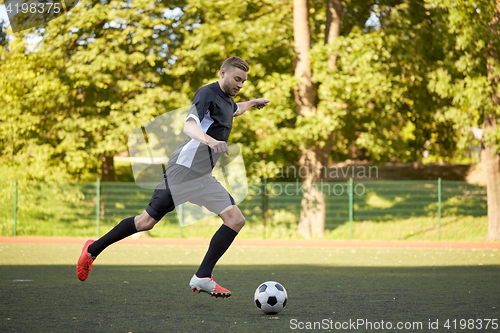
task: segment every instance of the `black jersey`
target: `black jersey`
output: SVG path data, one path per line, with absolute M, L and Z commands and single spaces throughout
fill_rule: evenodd
M 193 102 L 185 120 L 193 119 L 200 126 L 204 133 L 219 141 L 227 141 L 231 132 L 234 114 L 238 111 L 238 107 L 232 98 L 226 95 L 220 87 L 218 81 L 200 88 L 196 93 Z M 166 169 L 166 173 L 170 182 L 180 182 L 189 174 L 196 176 L 205 175 L 211 172 L 220 156 L 220 153 L 214 153 L 211 148 L 204 143 L 201 143 L 188 137 L 183 144 L 176 149 L 169 161 Z

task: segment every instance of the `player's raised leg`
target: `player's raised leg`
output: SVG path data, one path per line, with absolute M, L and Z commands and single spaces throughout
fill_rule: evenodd
M 227 250 L 235 238 L 238 233 L 243 227 L 245 223 L 245 219 L 238 207 L 235 204 L 220 212 L 220 217 L 223 219 L 224 223 L 216 232 L 212 238 L 207 252 L 197 272 L 192 278 L 190 282 L 190 286 L 193 291 L 201 291 L 206 292 L 216 297 L 227 297 L 231 296 L 231 292 L 228 290 L 219 286 L 212 278 L 212 272 L 217 262 Z
M 158 221 L 149 215 L 147 211 L 145 211 L 140 215 L 127 218 L 123 220 L 111 230 L 97 241 L 94 241 L 90 239 L 85 242 L 80 256 L 76 268 L 78 278 L 83 282 L 87 279 L 89 271 L 93 266 L 93 262 L 100 253 L 108 246 L 116 242 L 140 231 L 151 230 Z

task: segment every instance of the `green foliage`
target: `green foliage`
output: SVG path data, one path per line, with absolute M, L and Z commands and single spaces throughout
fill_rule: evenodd
M 0 98 L 0 130 L 3 140 L 1 144 L 2 165 L 20 171 L 8 174 L 9 178 L 40 179 L 93 179 L 100 168 L 100 154 L 112 155 L 120 150 L 125 152 L 128 134 L 135 128 L 151 118 L 188 102 L 185 96 L 168 85 L 173 79 L 167 75 L 160 75 L 161 68 L 167 64 L 173 48 L 179 42 L 181 26 L 173 15 L 164 14 L 173 3 L 167 4 L 142 1 L 112 1 L 108 3 L 87 1 L 74 8 L 71 14 L 50 22 L 47 26 L 35 33 L 42 38 L 37 45 L 27 45 L 29 34 L 16 35 L 7 52 L 2 53 L 0 86 L 4 92 Z
M 277 163 L 281 165 L 295 161 L 297 157 L 289 128 L 294 125 L 295 114 L 292 89 L 295 84 L 293 77 L 293 63 L 294 55 L 293 46 L 292 7 L 290 1 L 255 1 L 237 2 L 225 0 L 216 2 L 202 0 L 190 1 L 184 13 L 197 15 L 196 26 L 185 38 L 182 45 L 174 53 L 176 60 L 174 68 L 176 72 L 185 73 L 183 90 L 191 96 L 203 85 L 216 80 L 220 66 L 225 59 L 231 56 L 240 56 L 251 65 L 247 80 L 242 91 L 236 98 L 237 102 L 263 97 L 271 100 L 271 104 L 262 110 L 252 109 L 242 116 L 235 119 L 230 140 L 242 144 L 244 157 L 247 165 L 257 162 L 255 170 L 248 170 L 257 172 L 267 165 Z
M 316 44 L 312 51 L 314 80 L 320 84 L 318 89 L 320 118 L 329 113 L 330 127 L 335 133 L 336 146 L 332 156 L 340 159 L 348 157 L 347 145 L 353 141 L 364 150 L 364 155 L 373 162 L 399 161 L 404 162 L 422 160 L 425 149 L 433 157 L 453 161 L 456 145 L 453 128 L 450 121 L 436 116 L 435 112 L 443 102 L 439 95 L 428 90 L 427 86 L 428 82 L 427 73 L 439 67 L 438 60 L 443 57 L 443 43 L 439 31 L 443 27 L 438 18 L 443 14 L 438 10 L 430 12 L 418 1 L 406 1 L 387 8 L 378 6 L 380 26 L 377 30 L 368 31 L 355 27 L 348 35 L 339 37 L 333 45 Z M 336 69 L 330 70 L 326 64 L 331 53 L 337 54 Z
M 494 114 L 498 120 L 500 116 L 500 106 L 494 106 L 491 96 L 492 92 L 491 83 L 488 79 L 487 66 L 488 59 L 487 55 L 488 45 L 495 50 L 500 50 L 500 35 L 488 32 L 488 24 L 496 13 L 495 1 L 459 2 L 444 0 L 431 0 L 427 3 L 429 8 L 436 8 L 444 10 L 446 14 L 443 18 L 444 25 L 442 35 L 447 36 L 448 42 L 447 49 L 443 49 L 445 56 L 439 63 L 440 67 L 429 73 L 429 89 L 448 101 L 438 111 L 438 116 L 453 123 L 458 139 L 458 150 L 466 149 L 471 140 L 471 134 L 467 129 L 471 126 L 481 127 L 485 115 Z M 484 133 L 484 138 L 487 143 L 494 143 L 500 152 L 500 130 L 497 129 L 496 133 Z M 498 77 L 500 68 L 497 62 L 491 62 L 492 70 Z
M 342 0 L 342 21 L 339 38 L 331 45 L 325 45 L 326 13 L 324 1 L 314 0 L 309 1 L 312 49 L 311 56 L 314 83 L 317 90 L 317 113 L 297 117 L 293 89 L 295 85 L 292 3 L 288 1 L 252 0 L 242 2 L 197 0 L 143 1 L 104 1 L 86 0 L 61 17 L 37 29 L 13 35 L 7 48 L 0 48 L 0 166 L 4 178 L 59 180 L 93 180 L 100 172 L 102 154 L 110 155 L 127 150 L 127 137 L 137 126 L 158 115 L 189 104 L 196 90 L 203 85 L 216 80 L 220 64 L 225 58 L 235 55 L 246 59 L 251 67 L 247 81 L 236 102 L 259 97 L 270 99 L 272 104 L 261 110 L 255 109 L 236 119 L 230 140 L 241 143 L 249 174 L 254 178 L 265 169 L 298 164 L 298 145 L 305 142 L 309 146 L 332 145 L 330 160 L 344 160 L 352 156 L 349 145 L 354 142 L 360 150 L 360 157 L 378 163 L 390 161 L 461 162 L 474 161 L 471 145 L 470 126 L 480 126 L 485 114 L 500 113 L 491 102 L 491 87 L 487 77 L 485 53 L 489 43 L 498 49 L 499 40 L 493 39 L 486 28 L 495 10 L 492 2 L 456 2 L 445 0 L 394 0 L 374 1 Z M 327 63 L 333 53 L 337 58 L 335 69 L 328 68 Z M 491 141 L 500 138 L 499 132 L 486 135 Z

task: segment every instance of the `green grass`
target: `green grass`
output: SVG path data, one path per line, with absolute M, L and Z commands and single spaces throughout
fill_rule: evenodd
M 324 319 L 341 322 L 364 319 L 374 322 L 422 322 L 424 330 L 399 330 L 403 332 L 427 331 L 428 320 L 439 320 L 440 329 L 435 332 L 445 332 L 443 325 L 446 319 L 498 319 L 500 299 L 497 289 L 500 270 L 500 250 L 442 249 L 438 250 L 404 249 L 253 247 L 231 247 L 215 269 L 214 275 L 218 282 L 232 291 L 234 295 L 228 299 L 214 299 L 205 294 L 193 294 L 187 284 L 207 248 L 200 246 L 115 245 L 103 252 L 96 262 L 87 281 L 83 283 L 77 279 L 74 265 L 81 249 L 79 245 L 22 244 L 0 244 L 0 331 L 5 332 L 220 332 L 290 332 L 290 320 L 305 322 L 320 321 Z M 253 291 L 262 281 L 277 280 L 287 288 L 289 299 L 287 307 L 278 315 L 270 316 L 262 314 L 253 303 Z M 358 331 L 368 331 L 362 327 Z M 397 330 L 377 330 L 383 332 Z
M 353 223 L 353 239 L 360 240 L 408 240 L 437 241 L 439 237 L 438 218 L 415 217 L 407 219 L 390 221 L 366 221 Z M 488 223 L 487 217 L 478 217 L 466 216 L 460 217 L 450 216 L 441 219 L 441 241 L 465 241 L 480 242 L 485 241 Z M 304 239 L 295 233 L 295 225 L 278 224 L 272 223 L 265 227 L 261 223 L 249 221 L 238 237 L 242 239 Z M 182 228 L 182 238 L 210 238 L 219 226 L 221 222 L 218 217 Z M 151 237 L 168 238 L 179 238 L 179 225 L 160 222 L 150 233 Z M 331 240 L 345 240 L 350 239 L 350 224 L 346 222 L 335 227 L 326 229 L 324 238 Z
M 412 240 L 435 241 L 439 238 L 438 218 L 422 217 L 390 221 L 357 221 L 353 223 L 353 239 L 362 240 Z M 24 236 L 95 237 L 97 229 L 95 223 L 85 222 L 64 223 L 60 221 L 43 220 L 26 224 L 19 222 L 17 229 L 17 236 Z M 488 223 L 487 217 L 457 216 L 442 217 L 441 224 L 441 241 L 474 241 L 478 242 L 485 241 Z M 222 221 L 217 217 L 184 227 L 180 231 L 178 224 L 165 221 L 160 221 L 149 233 L 150 237 L 163 238 L 210 238 L 220 225 Z M 238 237 L 242 239 L 302 239 L 295 231 L 296 226 L 283 223 L 271 223 L 266 227 L 259 221 L 248 221 L 246 225 Z M 350 238 L 350 224 L 346 222 L 325 230 L 325 239 L 336 240 L 346 240 Z M 13 222 L 9 220 L 0 221 L 0 235 L 9 236 L 13 234 Z M 114 227 L 119 221 L 115 223 L 109 221 L 100 223 L 100 235 L 104 234 Z
M 411 240 L 434 241 L 439 239 L 439 224 L 437 218 L 420 217 L 408 218 L 410 219 L 379 222 L 381 221 L 366 221 L 353 223 L 353 239 L 364 240 Z M 478 242 L 485 241 L 485 237 L 487 232 L 488 222 L 487 217 L 482 217 L 462 216 L 460 217 L 452 216 L 441 218 L 441 240 L 446 241 L 474 241 Z M 346 223 L 333 230 L 326 230 L 325 239 L 349 239 L 349 224 Z

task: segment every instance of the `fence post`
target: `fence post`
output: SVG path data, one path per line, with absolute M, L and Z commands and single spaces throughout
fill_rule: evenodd
M 181 205 L 180 204 L 177 208 L 178 217 L 179 221 L 179 238 L 182 238 L 182 231 L 183 213 L 183 206 Z
M 262 195 L 263 213 L 263 222 L 264 226 L 263 231 L 263 239 L 267 238 L 266 237 L 267 218 L 268 208 L 267 186 L 267 182 L 265 178 L 263 181 L 262 187 L 262 191 L 263 197 Z
M 441 192 L 442 182 L 440 176 L 438 179 L 438 240 L 441 240 Z
M 17 233 L 17 206 L 18 188 L 18 181 L 19 180 L 15 179 L 15 187 L 14 206 L 14 223 L 13 236 L 16 237 Z
M 96 220 L 97 238 L 101 237 L 100 236 L 100 178 L 97 178 L 96 183 Z
M 350 178 L 348 184 L 349 205 L 349 218 L 350 236 L 351 241 L 353 238 L 353 180 L 354 179 Z

